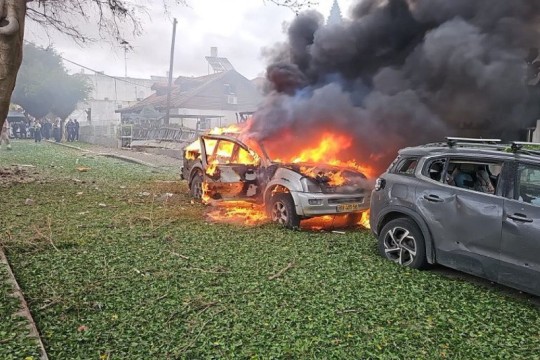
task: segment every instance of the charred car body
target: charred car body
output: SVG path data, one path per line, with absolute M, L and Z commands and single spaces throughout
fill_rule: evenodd
M 192 197 L 208 200 L 245 200 L 263 204 L 272 220 L 290 228 L 298 227 L 301 219 L 325 215 L 350 214 L 351 221 L 359 220 L 362 212 L 369 208 L 369 199 L 371 192 L 365 175 L 356 170 L 319 164 L 285 164 L 271 161 L 261 143 L 250 141 L 249 146 L 236 136 L 228 135 L 209 135 L 200 137 L 198 141 L 188 146 L 184 151 L 184 165 L 182 169 L 182 178 L 187 180 Z
M 528 149 L 523 143 L 501 144 L 499 140 L 448 138 L 447 143 L 430 144 L 401 150 L 398 157 L 390 167 L 377 181 L 371 199 L 370 225 L 373 232 L 378 238 L 380 255 L 401 265 L 417 268 L 436 263 L 478 276 L 540 296 L 540 152 Z

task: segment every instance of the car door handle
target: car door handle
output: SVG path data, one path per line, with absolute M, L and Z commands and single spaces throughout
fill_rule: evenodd
M 508 219 L 509 218 L 515 221 L 530 223 L 533 222 L 533 219 L 527 217 L 526 215 L 518 213 L 514 213 L 516 214 L 508 215 Z
M 431 202 L 443 202 L 444 200 L 438 196 L 433 194 L 429 194 L 431 195 L 424 195 L 424 199 L 425 199 Z

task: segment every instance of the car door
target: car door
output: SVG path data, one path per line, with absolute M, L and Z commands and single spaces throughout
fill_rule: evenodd
M 516 287 L 525 291 L 540 295 L 540 166 L 523 162 L 515 163 L 516 168 L 513 186 L 513 190 L 504 203 L 504 211 L 501 248 L 501 270 L 499 276 L 499 282 L 510 286 Z
M 436 262 L 449 267 L 493 280 L 497 280 L 497 268 L 499 257 L 504 199 L 501 195 L 501 187 L 497 186 L 493 194 L 480 192 L 471 188 L 464 188 L 456 186 L 452 181 L 452 173 L 463 164 L 473 167 L 496 166 L 501 172 L 504 168 L 502 162 L 495 162 L 488 160 L 449 157 L 444 160 L 444 166 L 443 175 L 437 179 L 432 179 L 429 175 L 431 166 L 442 159 L 436 158 L 427 163 L 423 172 L 425 181 L 417 189 L 418 206 L 432 234 L 436 257 Z
M 204 193 L 212 199 L 222 199 L 229 200 L 236 199 L 240 200 L 245 199 L 253 199 L 260 195 L 261 191 L 257 175 L 260 167 L 260 160 L 259 156 L 238 140 L 227 136 L 202 136 L 200 140 L 201 142 L 201 160 L 203 164 L 204 172 Z

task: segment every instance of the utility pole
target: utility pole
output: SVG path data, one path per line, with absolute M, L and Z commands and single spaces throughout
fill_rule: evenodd
M 124 52 L 125 68 L 125 76 L 127 79 L 127 46 L 125 46 L 124 48 Z
M 127 53 L 129 49 L 129 44 L 127 41 L 123 40 L 120 44 L 123 46 L 124 52 L 124 56 L 125 74 L 126 79 L 127 77 Z
M 176 36 L 176 30 L 177 20 L 178 19 L 174 18 L 173 23 L 173 32 L 170 57 L 170 62 L 168 84 L 167 101 L 166 112 L 166 116 L 164 122 L 165 125 L 169 125 L 170 119 L 171 96 L 172 88 L 173 67 L 174 59 L 175 40 Z

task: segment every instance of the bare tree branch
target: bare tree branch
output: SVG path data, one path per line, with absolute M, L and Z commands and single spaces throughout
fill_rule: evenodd
M 98 40 L 94 36 L 83 31 L 79 25 L 96 23 L 98 36 L 101 39 L 109 39 L 120 42 L 125 40 L 125 32 L 130 33 L 135 36 L 140 35 L 142 31 L 140 16 L 149 10 L 139 1 L 131 0 L 38 0 L 28 3 L 27 17 L 45 28 L 49 28 L 73 38 L 79 43 L 84 43 Z M 261 0 L 265 3 L 270 3 L 289 8 L 297 13 L 302 9 L 316 5 L 318 0 Z M 175 4 L 185 6 L 189 6 L 189 0 L 162 0 L 164 12 L 168 13 L 171 5 Z M 0 0 L 1 4 L 5 0 Z
M 275 5 L 289 8 L 296 13 L 306 8 L 309 8 L 318 5 L 318 1 L 314 0 L 263 0 L 265 3 L 268 2 L 275 4 Z

